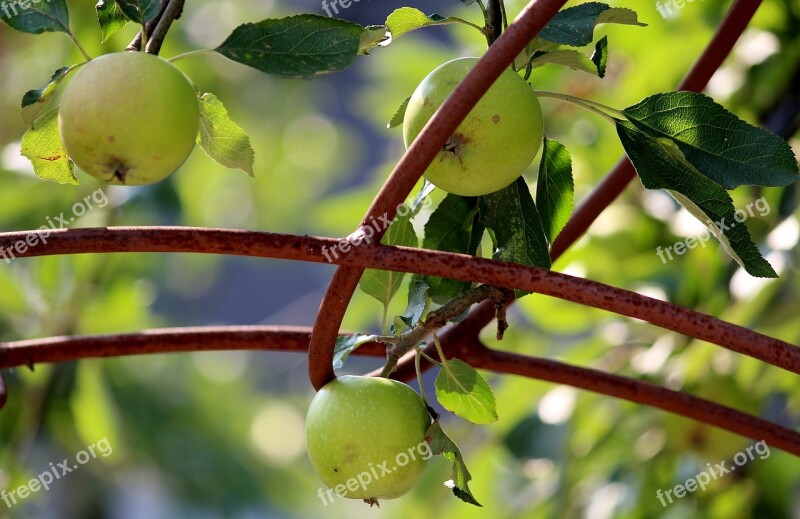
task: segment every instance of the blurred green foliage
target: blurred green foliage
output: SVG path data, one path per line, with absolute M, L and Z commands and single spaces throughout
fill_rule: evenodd
M 338 502 L 324 508 L 316 496 L 320 485 L 305 455 L 302 418 L 312 395 L 303 355 L 283 353 L 228 352 L 128 358 L 21 369 L 6 374 L 10 398 L 0 417 L 0 488 L 14 489 L 55 463 L 106 437 L 114 450 L 9 510 L 0 502 L 0 517 L 27 518 L 338 517 L 565 517 L 678 518 L 797 517 L 800 503 L 800 462 L 777 450 L 664 509 L 655 495 L 750 446 L 750 441 L 649 408 L 531 380 L 491 375 L 501 421 L 480 427 L 448 419 L 447 430 L 460 445 L 474 478 L 470 488 L 485 508 L 470 507 L 453 498 L 440 483 L 449 477 L 449 464 L 435 459 L 413 494 L 369 511 L 361 502 Z M 274 79 L 215 56 L 190 58 L 177 64 L 204 90 L 216 94 L 251 137 L 256 154 L 256 179 L 214 164 L 198 150 L 172 179 L 148 189 L 104 188 L 112 203 L 77 220 L 73 226 L 134 225 L 194 225 L 330 235 L 350 233 L 402 152 L 401 135 L 385 126 L 399 105 L 429 71 L 449 58 L 483 53 L 485 41 L 469 27 L 453 26 L 421 30 L 363 58 L 348 72 L 304 82 Z M 0 264 L 0 339 L 9 340 L 64 334 L 118 333 L 162 326 L 228 323 L 311 324 L 332 269 L 327 266 L 213 257 L 132 254 L 40 258 Z M 781 276 L 779 280 L 757 280 L 746 275 L 713 241 L 664 265 L 654 251 L 700 231 L 696 223 L 663 193 L 647 192 L 636 181 L 553 268 L 674 301 L 796 344 L 800 341 L 800 281 L 797 276 L 798 213 L 792 189 L 738 189 L 733 194 L 737 208 L 764 195 L 772 211 L 746 223 Z M 797 428 L 800 415 L 800 388 L 796 376 L 715 347 L 603 312 L 533 295 L 515 304 L 505 341 L 496 345 L 490 329 L 484 339 L 494 347 L 591 366 L 698 394 Z M 608 3 L 637 9 L 647 28 L 600 26 L 597 35 L 608 35 L 611 53 L 605 80 L 547 65 L 533 73 L 535 87 L 589 97 L 620 109 L 675 86 L 707 42 L 730 4 L 721 0 L 688 3 L 671 19 L 661 19 L 654 2 L 619 1 Z M 17 151 L 25 127 L 17 113 L 22 92 L 42 85 L 58 67 L 80 61 L 80 55 L 62 34 L 31 36 L 0 28 L 0 229 L 21 230 L 39 227 L 99 187 L 83 174 L 78 188 L 37 181 Z M 800 5 L 782 0 L 765 0 L 753 24 L 709 87 L 708 94 L 750 122 L 762 122 L 791 90 L 800 52 Z M 546 135 L 565 144 L 572 155 L 579 201 L 622 155 L 613 126 L 570 105 L 543 99 Z M 217 44 L 239 23 L 301 12 L 322 12 L 316 2 L 194 0 L 172 31 L 161 53 L 166 56 Z M 74 32 L 91 55 L 122 49 L 136 33 L 130 25 L 102 46 L 91 5 L 73 0 L 70 4 Z M 346 330 L 376 331 L 383 309 L 358 291 L 343 323 Z M 400 2 L 361 2 L 341 14 L 363 22 L 380 23 Z M 436 11 L 479 21 L 481 13 L 454 0 L 439 0 Z M 365 371 L 376 363 L 350 358 L 347 372 Z M 396 297 L 389 315 L 400 313 L 406 302 Z M 507 1 L 508 12 L 515 15 L 525 2 Z

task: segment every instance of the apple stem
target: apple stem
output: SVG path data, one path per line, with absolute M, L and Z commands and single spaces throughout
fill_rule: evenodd
M 626 118 L 625 114 L 621 111 L 603 104 L 583 98 L 557 92 L 535 90 L 536 96 L 554 98 L 575 105 L 590 111 L 600 116 L 614 124 L 618 121 L 614 116 L 608 114 L 607 111 L 612 113 L 622 118 Z
M 169 62 L 173 62 L 189 57 L 201 54 L 209 53 L 216 51 L 212 47 L 207 49 L 202 49 L 190 51 L 180 54 L 168 59 Z
M 87 63 L 93 59 L 92 58 L 83 47 L 77 39 L 75 35 L 70 31 L 66 33 L 81 53 L 85 58 Z
M 422 373 L 420 359 L 422 353 L 421 349 L 417 348 L 415 355 L 415 362 L 416 374 L 421 396 L 426 407 L 426 408 L 430 408 L 429 402 L 425 390 L 422 377 Z

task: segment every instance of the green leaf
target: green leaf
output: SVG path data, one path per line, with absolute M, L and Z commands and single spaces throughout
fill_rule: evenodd
M 113 0 L 100 0 L 95 7 L 96 9 L 98 21 L 101 31 L 101 43 L 107 42 L 111 36 L 123 28 L 129 20 L 117 3 Z
M 425 226 L 422 248 L 429 249 L 474 255 L 485 230 L 479 221 L 477 210 L 479 200 L 474 197 L 463 197 L 456 195 L 448 194 L 431 215 Z M 459 295 L 470 287 L 472 283 L 431 276 L 415 276 L 414 279 L 422 279 L 430 288 L 429 295 L 435 303 L 443 304 Z
M 40 89 L 27 91 L 23 96 L 21 104 L 22 110 L 22 118 L 26 125 L 30 128 L 38 117 L 48 104 L 60 82 L 74 69 L 81 65 L 75 65 L 71 67 L 63 67 L 57 70 L 53 75 L 47 85 Z
M 39 34 L 45 32 L 58 32 L 69 33 L 69 14 L 67 5 L 65 0 L 52 0 L 44 1 L 40 0 L 38 2 L 28 1 L 25 8 L 19 1 L 13 2 L 3 2 L 0 17 L 7 25 L 19 31 L 34 34 Z
M 548 64 L 552 64 L 565 66 L 571 69 L 586 72 L 596 76 L 600 76 L 600 71 L 597 64 L 588 57 L 579 51 L 571 49 L 565 49 L 542 53 L 536 53 L 531 60 L 531 65 L 535 68 Z
M 543 146 L 543 154 L 540 164 L 537 186 L 536 203 L 546 237 L 551 244 L 566 224 L 572 212 L 574 204 L 574 187 L 571 158 L 566 148 L 556 140 L 549 140 L 545 136 Z
M 494 259 L 550 269 L 551 263 L 547 241 L 540 217 L 524 178 L 520 177 L 511 185 L 500 191 L 480 197 L 479 205 L 481 224 L 493 231 L 497 249 L 494 254 Z
M 402 125 L 404 120 L 406 110 L 410 101 L 410 97 L 405 99 L 399 107 L 394 115 L 390 121 L 387 125 L 387 128 L 393 128 Z
M 608 58 L 608 39 L 606 35 L 597 42 L 594 51 L 590 59 L 596 68 L 598 77 L 604 78 L 605 76 Z
M 35 174 L 41 179 L 54 181 L 63 184 L 70 184 L 77 185 L 78 181 L 74 174 L 74 165 L 68 156 L 61 139 L 58 127 L 58 108 L 53 108 L 46 111 L 38 118 L 34 122 L 31 128 L 23 135 L 21 147 L 21 154 L 29 159 L 33 166 Z
M 200 97 L 200 126 L 197 139 L 198 144 L 213 160 L 226 167 L 240 169 L 253 176 L 254 153 L 248 136 L 239 126 L 230 119 L 227 111 L 220 100 L 214 94 L 206 93 Z
M 639 22 L 637 12 L 629 8 L 617 7 L 613 7 L 605 11 L 604 11 L 597 17 L 596 24 L 612 23 L 613 24 L 632 25 L 641 27 L 645 27 L 649 24 Z
M 800 179 L 797 160 L 788 144 L 781 138 L 764 129 L 753 126 L 738 118 L 708 96 L 691 92 L 672 92 L 654 95 L 622 111 L 637 128 L 656 138 L 665 137 L 674 141 L 687 161 L 693 165 L 698 171 L 726 189 L 732 189 L 741 185 L 786 186 Z
M 520 70 L 528 66 L 529 63 L 534 55 L 542 54 L 558 50 L 560 45 L 546 41 L 536 36 L 515 59 L 514 65 L 517 70 Z
M 593 31 L 599 15 L 610 8 L 607 4 L 596 2 L 589 2 L 559 11 L 538 34 L 539 38 L 556 43 L 579 47 L 590 44 L 593 39 Z
M 429 26 L 449 24 L 452 23 L 459 23 L 462 21 L 451 16 L 446 18 L 436 14 L 426 15 L 418 9 L 409 7 L 402 7 L 392 12 L 387 18 L 386 22 L 386 26 L 393 38 L 395 38 L 412 31 Z
M 240 25 L 215 51 L 232 60 L 257 69 L 265 73 L 287 78 L 309 78 L 315 75 L 343 70 L 354 62 L 361 49 L 361 37 L 366 29 L 360 25 L 343 20 L 308 14 L 278 19 L 268 19 L 260 22 Z
M 161 9 L 161 4 L 159 0 L 116 0 L 116 2 L 124 14 L 131 20 L 141 24 L 146 23 L 152 20 L 157 16 Z
M 408 304 L 406 310 L 398 318 L 410 329 L 414 329 L 427 310 L 429 302 L 428 292 L 429 288 L 428 284 L 421 280 L 415 280 L 409 285 Z
M 565 9 L 556 14 L 546 26 L 539 32 L 538 36 L 545 40 L 556 43 L 578 47 L 590 44 L 594 37 L 593 32 L 596 25 L 603 23 L 610 23 L 641 26 L 647 25 L 639 22 L 635 11 L 624 8 L 611 8 L 606 4 L 598 2 L 589 2 Z
M 376 335 L 367 335 L 356 334 L 349 336 L 341 336 L 337 338 L 334 350 L 333 363 L 334 369 L 341 369 L 345 361 L 350 354 L 363 344 L 374 341 L 377 337 Z
M 431 201 L 429 197 L 436 188 L 434 185 L 427 180 L 424 180 L 423 184 L 414 200 L 412 204 L 412 211 L 413 215 L 417 215 L 423 207 L 429 206 Z
M 435 455 L 441 455 L 453 463 L 452 479 L 444 484 L 453 491 L 455 496 L 467 503 L 480 507 L 482 506 L 475 498 L 469 489 L 468 484 L 472 479 L 459 448 L 455 442 L 446 435 L 441 426 L 438 419 L 431 424 L 426 432 L 426 440 L 430 446 L 431 452 Z
M 377 25 L 372 25 L 364 28 L 359 41 L 359 53 L 367 55 L 369 50 L 378 46 L 385 46 L 390 40 L 385 26 Z
M 373 297 L 387 307 L 400 287 L 406 273 L 367 269 L 358 285 L 363 292 Z M 398 215 L 392 223 L 380 243 L 386 245 L 418 247 L 418 240 L 411 221 L 412 209 L 403 204 L 407 211 L 398 211 Z
M 724 246 L 737 262 L 743 266 L 747 272 L 756 277 L 778 277 L 771 265 L 764 259 L 752 240 L 746 226 L 735 222 L 735 209 L 732 200 L 725 189 L 699 172 L 685 157 L 678 146 L 669 138 L 656 138 L 640 130 L 629 121 L 617 121 L 617 130 L 625 151 L 634 165 L 642 183 L 647 189 L 665 189 L 680 195 L 676 197 L 716 235 L 720 238 Z
M 435 382 L 437 399 L 444 408 L 462 418 L 476 424 L 486 424 L 494 422 L 498 419 L 494 394 L 483 376 L 470 365 L 457 359 L 451 359 L 444 362 Z

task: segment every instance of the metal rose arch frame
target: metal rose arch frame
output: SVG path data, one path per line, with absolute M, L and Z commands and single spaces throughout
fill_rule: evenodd
M 366 267 L 447 277 L 556 297 L 634 318 L 747 355 L 800 375 L 800 348 L 695 311 L 601 283 L 541 269 L 445 252 L 370 244 L 356 248 L 334 261 L 338 266 L 324 298 L 314 328 L 246 326 L 159 329 L 119 335 L 59 337 L 0 343 L 0 369 L 105 357 L 210 350 L 272 350 L 308 352 L 310 382 L 317 390 L 334 378 L 333 351 L 345 311 Z M 800 457 L 800 432 L 689 394 L 643 381 L 552 360 L 493 350 L 483 345 L 477 334 L 496 317 L 493 302 L 486 301 L 477 305 L 463 321 L 444 330 L 439 337 L 446 356 L 456 356 L 478 368 L 563 384 L 651 406 L 759 440 Z M 114 227 L 90 229 L 68 229 L 51 232 L 48 243 L 29 249 L 18 257 L 70 254 L 136 252 L 225 254 L 323 263 L 322 249 L 336 245 L 338 239 L 224 229 L 173 227 Z M 567 0 L 533 0 L 490 48 L 434 116 L 402 158 L 374 200 L 357 231 L 376 216 L 395 217 L 395 208 L 404 200 L 442 146 L 472 108 L 515 57 L 564 4 Z M 723 62 L 759 7 L 761 0 L 736 0 L 710 43 L 678 89 L 700 92 Z M 553 246 L 552 257 L 554 261 L 581 236 L 602 211 L 615 200 L 636 174 L 630 162 L 624 158 L 579 206 Z M 414 376 L 413 356 L 401 358 L 392 376 L 406 380 Z M 386 344 L 366 343 L 354 353 L 378 357 L 386 354 Z M 7 247 L 24 238 L 28 232 L 0 233 L 0 247 Z M 0 407 L 6 400 L 6 388 L 0 374 Z

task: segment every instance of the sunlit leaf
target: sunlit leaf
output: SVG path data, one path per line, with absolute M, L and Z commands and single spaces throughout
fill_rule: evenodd
M 457 359 L 453 359 L 445 361 L 435 381 L 437 399 L 444 408 L 460 417 L 477 424 L 485 424 L 494 422 L 498 419 L 494 395 L 489 385 L 483 376 L 472 366 Z
M 78 180 L 74 174 L 74 165 L 68 156 L 61 139 L 58 127 L 58 108 L 46 111 L 36 119 L 31 128 L 22 137 L 21 154 L 29 159 L 33 166 L 35 174 L 41 179 L 53 181 L 64 184 L 78 184 Z
M 467 503 L 477 506 L 483 506 L 475 499 L 470 490 L 468 484 L 472 477 L 466 465 L 459 448 L 455 442 L 448 437 L 437 420 L 430 425 L 426 433 L 426 439 L 430 446 L 431 452 L 436 455 L 441 455 L 453 463 L 452 474 L 452 479 L 446 482 L 445 485 L 452 490 L 455 496 Z
M 47 106 L 60 82 L 77 66 L 63 67 L 57 70 L 53 75 L 47 85 L 39 89 L 27 91 L 23 96 L 21 104 L 22 108 L 21 114 L 24 122 L 30 127 Z
M 776 273 L 754 244 L 746 226 L 735 221 L 735 208 L 732 200 L 725 189 L 699 172 L 685 157 L 678 146 L 671 139 L 654 137 L 638 129 L 629 121 L 617 121 L 617 130 L 626 153 L 631 160 L 644 186 L 649 189 L 663 189 L 679 194 L 691 203 L 687 207 L 718 236 L 724 237 L 723 244 L 737 262 L 741 264 L 747 272 L 756 277 L 777 277 Z
M 113 0 L 100 0 L 95 7 L 101 32 L 101 43 L 105 43 L 112 36 L 124 27 L 129 20 L 118 4 Z
M 214 160 L 225 167 L 239 169 L 247 172 L 250 176 L 254 176 L 253 166 L 254 158 L 254 152 L 247 134 L 234 122 L 230 118 L 227 111 L 219 99 L 211 93 L 205 93 L 200 98 L 200 126 L 197 140 L 202 149 Z

